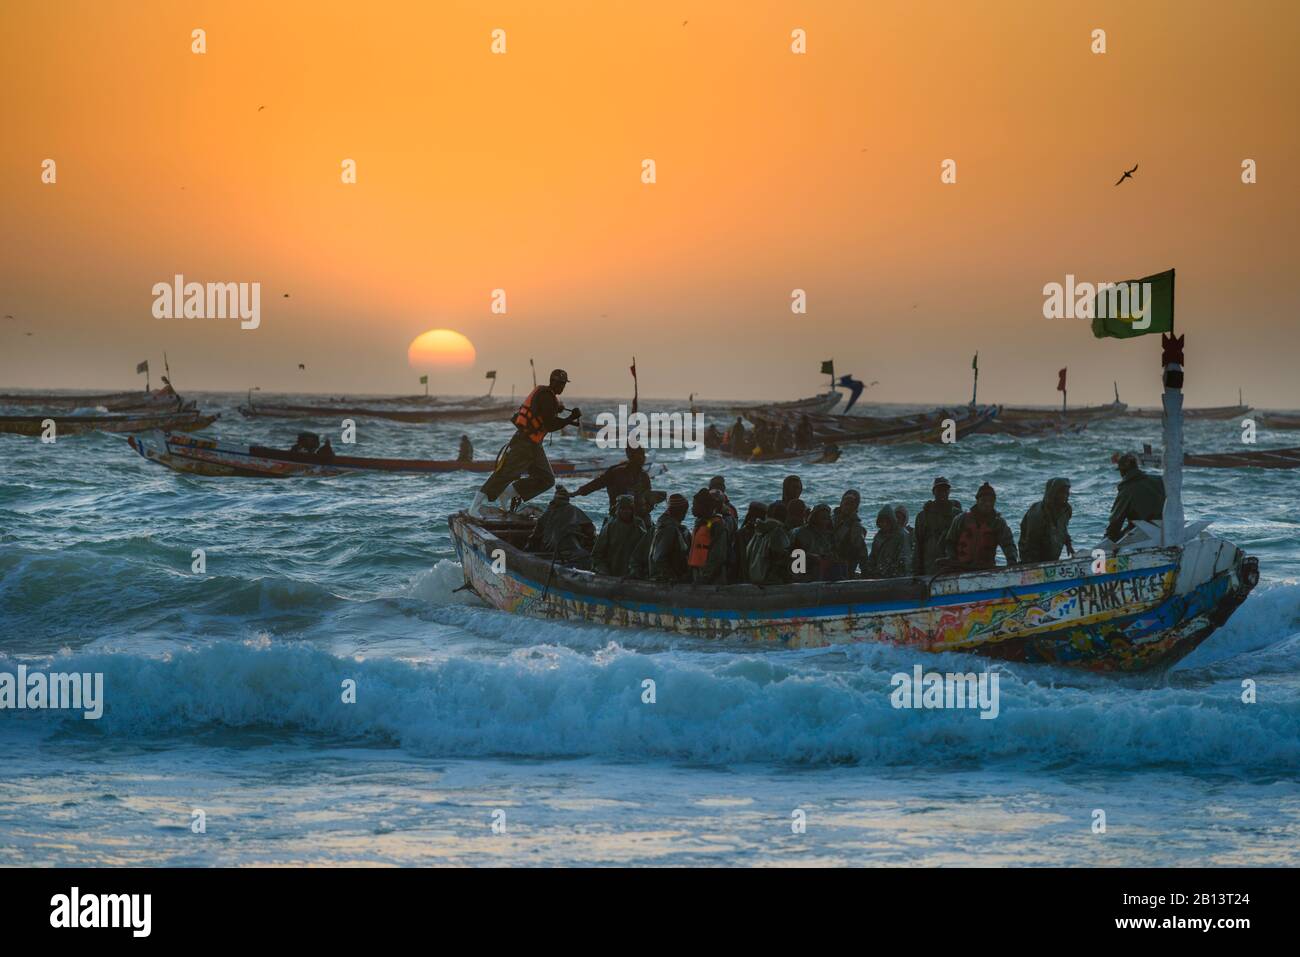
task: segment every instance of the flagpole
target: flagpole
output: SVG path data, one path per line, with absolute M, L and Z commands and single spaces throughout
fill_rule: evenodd
M 1183 459 L 1183 345 L 1182 337 L 1176 338 L 1171 334 L 1162 336 L 1163 396 L 1163 480 L 1166 497 L 1162 514 L 1161 533 L 1161 545 L 1166 546 L 1182 544 L 1184 525 L 1184 510 L 1181 496 Z

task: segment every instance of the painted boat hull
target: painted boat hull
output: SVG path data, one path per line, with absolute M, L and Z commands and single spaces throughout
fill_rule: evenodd
M 755 640 L 781 647 L 811 647 L 868 641 L 892 644 L 922 652 L 962 652 L 1027 663 L 1050 663 L 1101 672 L 1136 672 L 1166 667 L 1189 653 L 1226 620 L 1258 581 L 1258 563 L 1227 542 L 1205 534 L 1181 547 L 1143 549 L 1111 556 L 1104 574 L 1091 574 L 1089 560 L 1070 560 L 933 578 L 798 584 L 763 588 L 749 584 L 720 587 L 622 581 L 557 565 L 513 547 L 505 530 L 458 513 L 448 519 L 467 583 L 489 604 L 504 611 L 536 617 L 642 629 L 662 629 L 702 638 Z M 493 570 L 494 556 L 505 559 L 501 574 Z
M 134 433 L 152 430 L 183 431 L 196 431 L 207 427 L 220 418 L 219 414 L 205 415 L 191 411 L 178 413 L 161 413 L 149 415 L 131 414 L 96 416 L 59 416 L 54 414 L 30 416 L 0 417 L 0 433 L 37 436 L 44 432 L 43 422 L 49 418 L 55 422 L 56 436 L 76 435 L 97 431 L 116 433 Z
M 143 458 L 182 473 L 211 477 L 286 478 L 305 477 L 332 477 L 363 472 L 385 472 L 399 474 L 437 474 L 459 471 L 489 473 L 495 469 L 495 461 L 486 459 L 464 462 L 453 460 L 408 460 L 339 456 L 328 462 L 312 460 L 305 456 L 289 454 L 270 449 L 220 447 L 216 441 L 156 431 L 127 437 L 128 444 Z M 580 467 L 570 462 L 557 460 L 550 463 L 556 476 L 596 473 L 607 466 Z

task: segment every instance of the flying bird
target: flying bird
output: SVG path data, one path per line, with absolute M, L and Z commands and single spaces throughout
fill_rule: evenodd
M 289 294 L 288 293 L 284 293 L 286 294 L 283 294 L 283 298 L 290 298 Z
M 684 27 L 687 25 L 688 21 L 686 20 L 685 19 L 682 23 L 683 28 Z
M 298 369 L 301 371 L 305 371 L 305 364 L 301 363 L 298 364 Z
M 1131 178 L 1133 173 L 1138 169 L 1138 165 L 1136 164 L 1132 169 L 1125 171 L 1118 181 L 1114 185 L 1118 186 L 1126 179 Z
M 259 112 L 265 109 L 265 108 L 264 104 L 263 106 L 259 106 L 258 109 Z

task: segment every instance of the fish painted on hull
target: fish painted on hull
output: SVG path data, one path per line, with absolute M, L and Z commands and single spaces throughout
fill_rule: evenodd
M 747 639 L 791 648 L 872 641 L 934 653 L 956 651 L 1030 663 L 1053 663 L 1102 672 L 1133 672 L 1165 667 L 1187 654 L 1225 621 L 1258 581 L 1258 562 L 1221 540 L 1205 534 L 1181 547 L 1141 549 L 1109 556 L 1105 573 L 1092 574 L 1089 561 L 1077 560 L 998 568 L 990 571 L 940 577 L 810 583 L 765 587 L 745 584 L 721 587 L 618 580 L 559 565 L 513 546 L 527 526 L 478 522 L 460 513 L 448 519 L 467 583 L 490 605 L 512 613 L 620 627 L 663 629 L 708 639 Z M 505 572 L 493 572 L 494 557 L 504 558 Z

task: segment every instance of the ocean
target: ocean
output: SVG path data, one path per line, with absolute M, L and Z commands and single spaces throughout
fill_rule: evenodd
M 77 710 L 0 710 L 0 865 L 1294 865 L 1300 862 L 1300 529 L 1294 472 L 1188 470 L 1183 478 L 1186 513 L 1260 559 L 1261 583 L 1223 629 L 1165 674 L 1114 677 L 951 654 L 930 657 L 874 643 L 797 651 L 528 619 L 490 609 L 465 590 L 445 519 L 468 504 L 482 475 L 371 475 L 279 481 L 185 477 L 139 458 L 120 436 L 97 434 L 56 441 L 0 435 L 0 667 L 104 674 L 104 716 L 88 721 Z M 915 517 L 936 475 L 947 475 L 963 504 L 987 480 L 1013 529 L 1053 475 L 1071 478 L 1075 546 L 1099 541 L 1117 479 L 1110 453 L 1161 442 L 1159 419 L 1103 422 L 1081 435 L 1031 439 L 973 435 L 952 446 L 846 447 L 838 464 L 802 467 L 806 502 L 835 504 L 846 487 L 861 489 L 863 516 L 899 502 Z M 977 711 L 894 709 L 891 676 L 919 665 L 938 672 L 998 672 L 999 717 L 982 721 Z M 489 457 L 509 435 L 504 423 L 451 426 L 360 422 L 358 455 L 452 458 L 462 431 Z M 655 486 L 689 494 L 720 472 L 736 505 L 777 498 L 786 469 L 659 450 L 650 459 L 668 467 Z M 242 419 L 239 395 L 195 394 L 224 417 L 205 435 L 287 447 L 300 429 L 337 430 L 338 423 Z M 1185 445 L 1194 452 L 1241 449 L 1238 422 L 1190 422 Z M 550 444 L 550 457 L 612 463 L 618 455 L 571 436 Z M 1286 434 L 1260 430 L 1258 448 L 1294 444 Z M 599 522 L 605 493 L 577 500 Z M 644 679 L 655 680 L 656 702 L 642 702 Z M 589 417 L 604 404 L 581 399 Z

